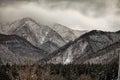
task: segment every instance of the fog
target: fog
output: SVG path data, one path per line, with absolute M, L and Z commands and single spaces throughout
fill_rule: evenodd
M 94 29 L 108 31 L 115 31 L 120 30 L 120 25 L 119 4 L 119 0 L 60 0 L 39 0 L 34 1 L 30 0 L 22 1 L 22 0 L 17 1 L 17 0 L 12 1 L 8 0 L 10 1 L 5 0 L 0 2 L 0 22 L 3 23 L 9 23 L 19 19 L 21 19 L 25 17 L 29 17 L 37 21 L 38 23 L 47 25 L 57 23 L 64 25 L 72 29 L 81 30 L 92 30 Z

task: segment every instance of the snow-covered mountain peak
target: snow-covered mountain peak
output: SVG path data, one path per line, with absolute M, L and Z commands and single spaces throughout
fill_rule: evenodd
M 59 47 L 63 46 L 66 42 L 64 40 L 61 35 L 60 35 L 54 30 L 49 27 L 50 26 L 40 24 L 36 21 L 30 18 L 22 18 L 24 19 L 17 20 L 10 24 L 4 27 L 2 26 L 0 27 L 2 30 L 0 32 L 4 32 L 6 34 L 12 34 L 12 35 L 14 34 L 19 36 L 25 39 L 31 43 L 35 46 L 39 47 L 43 44 L 49 41 L 51 41 L 51 42 L 56 44 Z M 5 32 L 3 31 L 6 30 Z

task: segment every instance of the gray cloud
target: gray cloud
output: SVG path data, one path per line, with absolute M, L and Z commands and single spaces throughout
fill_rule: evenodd
M 120 29 L 119 9 L 118 2 L 120 0 L 114 0 L 114 2 L 111 0 L 32 0 L 34 1 L 30 0 L 23 1 L 21 0 L 14 0 L 10 1 L 4 0 L 5 1 L 1 1 L 0 14 L 0 22 L 11 22 L 18 19 L 25 17 L 30 17 L 36 20 L 40 23 L 45 24 L 59 23 L 69 27 L 73 29 L 79 29 L 79 30 L 83 29 L 90 30 L 94 29 L 114 31 L 115 31 Z

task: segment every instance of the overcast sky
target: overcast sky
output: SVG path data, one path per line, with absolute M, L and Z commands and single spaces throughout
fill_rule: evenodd
M 34 19 L 41 24 L 47 24 L 58 23 L 66 26 L 73 29 L 80 30 L 91 30 L 95 29 L 107 31 L 115 31 L 120 30 L 120 26 L 119 5 L 119 0 L 39 0 L 32 0 L 34 1 L 26 0 L 26 2 L 21 0 L 14 0 L 14 2 L 9 0 L 2 0 L 4 1 L 0 1 L 0 21 L 1 23 L 6 22 L 11 22 L 20 19 L 24 17 L 30 17 Z

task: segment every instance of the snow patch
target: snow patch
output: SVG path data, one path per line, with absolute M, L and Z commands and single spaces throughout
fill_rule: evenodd
M 48 33 L 48 32 L 46 32 L 45 34 L 47 37 Z
M 41 44 L 44 43 L 45 39 L 45 37 L 42 37 Z
M 72 62 L 73 58 L 71 50 L 69 49 L 67 56 L 67 57 L 63 63 L 66 64 L 68 64 Z
M 88 44 L 87 41 L 85 44 L 84 42 L 81 48 L 82 48 L 82 53 L 83 53 Z

